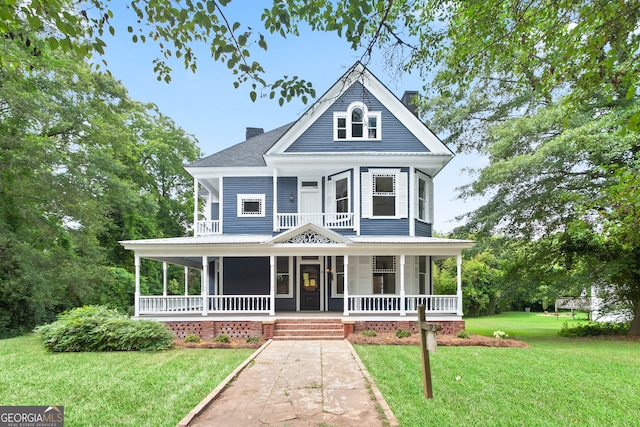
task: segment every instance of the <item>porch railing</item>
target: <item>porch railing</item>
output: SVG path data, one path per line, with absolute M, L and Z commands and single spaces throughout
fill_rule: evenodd
M 219 295 L 217 296 L 208 296 L 209 305 L 208 308 L 209 312 L 236 313 L 269 313 L 270 309 L 270 295 Z
M 404 311 L 402 303 L 403 299 L 398 295 L 349 295 L 348 300 L 348 313 L 359 314 L 377 313 L 396 314 L 403 312 L 410 313 L 417 313 L 418 304 L 423 304 L 427 313 L 457 314 L 460 301 L 456 295 L 407 295 L 404 299 Z M 204 312 L 203 296 L 140 296 L 139 301 L 139 315 L 178 314 L 200 314 Z M 236 313 L 251 313 L 255 314 L 270 313 L 271 305 L 271 297 L 267 295 L 211 295 L 206 297 L 207 303 L 207 313 L 213 314 Z
M 142 296 L 139 298 L 140 310 L 140 314 L 161 314 L 165 313 L 169 314 L 174 313 L 195 313 L 202 312 L 203 306 L 203 300 L 201 296 Z
M 348 298 L 348 312 L 356 314 L 377 313 L 383 313 L 394 314 L 402 311 L 402 298 L 398 295 L 350 295 Z M 455 314 L 458 310 L 458 297 L 454 295 L 407 295 L 404 299 L 404 311 L 407 313 L 417 313 L 417 308 L 419 304 L 424 304 L 426 312 L 432 313 Z
M 157 314 L 194 314 L 203 313 L 203 296 L 141 296 L 139 299 L 140 315 Z M 223 295 L 221 296 L 207 296 L 208 305 L 207 310 L 208 313 L 269 313 L 270 307 L 270 295 Z
M 196 222 L 196 227 L 195 234 L 196 236 L 216 234 L 221 234 L 220 224 L 220 220 L 200 220 Z
M 354 226 L 354 213 L 278 213 L 277 218 L 278 230 L 284 230 L 294 228 L 305 223 L 309 222 L 323 227 L 335 229 L 352 229 Z
M 407 313 L 417 313 L 418 305 L 423 304 L 427 313 L 457 313 L 459 303 L 457 295 L 406 295 L 406 309 Z

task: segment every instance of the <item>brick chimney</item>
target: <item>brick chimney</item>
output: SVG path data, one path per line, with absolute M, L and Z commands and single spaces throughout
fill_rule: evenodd
M 264 133 L 264 129 L 262 128 L 248 127 L 246 127 L 246 140 L 262 134 Z
M 416 116 L 418 116 L 417 107 L 412 101 L 414 97 L 418 96 L 418 91 L 405 91 L 401 99 L 401 102 Z

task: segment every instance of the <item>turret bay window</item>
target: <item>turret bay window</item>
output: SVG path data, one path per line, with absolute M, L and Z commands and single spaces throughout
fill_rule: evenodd
M 360 102 L 351 103 L 345 112 L 334 112 L 334 140 L 338 141 L 343 140 L 381 140 L 381 112 L 369 112 L 366 105 Z

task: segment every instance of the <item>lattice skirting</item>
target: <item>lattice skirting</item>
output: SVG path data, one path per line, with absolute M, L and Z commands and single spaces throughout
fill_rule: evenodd
M 414 321 L 356 321 L 354 327 L 354 332 L 357 333 L 367 330 L 372 330 L 381 333 L 392 333 L 399 329 L 409 329 L 414 334 L 418 334 L 418 323 Z M 429 323 L 437 324 L 441 325 L 441 334 L 452 334 L 454 335 L 465 328 L 465 323 L 464 319 L 459 321 L 429 321 Z
M 196 335 L 203 339 L 212 338 L 225 334 L 232 338 L 245 338 L 253 336 L 269 339 L 273 337 L 274 325 L 273 321 L 266 322 L 258 321 L 190 321 L 166 322 L 166 326 L 171 330 L 176 338 L 183 338 L 190 334 Z M 368 329 L 381 333 L 392 333 L 399 329 L 409 329 L 413 334 L 418 334 L 417 322 L 413 321 L 347 321 L 343 323 L 345 337 L 352 332 L 358 333 Z M 458 321 L 433 321 L 428 323 L 440 324 L 442 328 L 441 334 L 456 334 L 465 328 L 465 320 Z
M 263 335 L 263 324 L 259 321 L 184 321 L 180 322 L 166 322 L 166 326 L 174 333 L 174 337 L 179 338 L 183 338 L 190 334 L 196 335 L 203 339 L 216 337 L 225 334 L 232 338 L 246 338 L 251 336 L 255 336 L 259 337 Z

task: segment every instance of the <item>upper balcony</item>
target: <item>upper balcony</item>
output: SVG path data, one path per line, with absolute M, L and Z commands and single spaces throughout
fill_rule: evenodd
M 307 223 L 312 223 L 325 228 L 332 229 L 354 229 L 354 213 L 348 213 L 291 213 L 277 214 L 277 231 L 281 231 L 291 229 Z
M 276 215 L 276 231 L 283 231 L 297 227 L 306 223 L 312 223 L 325 228 L 337 230 L 342 229 L 353 230 L 355 226 L 354 213 L 282 213 Z M 221 221 L 217 220 L 200 220 L 196 222 L 195 235 L 200 236 L 222 234 Z

